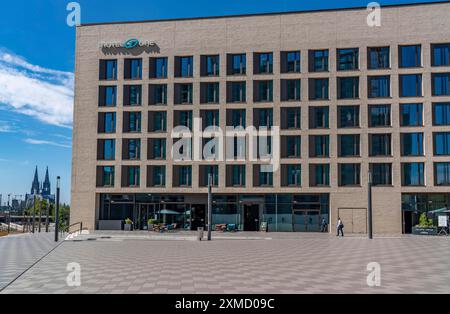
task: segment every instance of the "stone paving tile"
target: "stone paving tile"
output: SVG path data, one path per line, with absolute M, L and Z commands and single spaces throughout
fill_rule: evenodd
M 377 238 L 372 241 L 362 238 L 338 238 L 330 236 L 291 238 L 255 241 L 251 240 L 221 240 L 209 242 L 171 241 L 102 241 L 65 242 L 3 292 L 8 294 L 21 293 L 172 293 L 221 293 L 232 294 L 255 293 L 450 293 L 450 238 L 415 237 Z M 381 287 L 371 288 L 366 285 L 367 272 L 366 267 L 369 262 L 378 262 L 381 266 Z M 82 287 L 68 287 L 65 281 L 68 274 L 66 265 L 73 262 L 80 263 Z

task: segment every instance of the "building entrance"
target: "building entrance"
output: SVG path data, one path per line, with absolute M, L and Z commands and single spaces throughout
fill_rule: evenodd
M 260 206 L 258 205 L 246 205 L 248 204 L 244 205 L 244 231 L 259 231 L 260 213 Z
M 320 232 L 321 217 L 320 210 L 293 210 L 293 228 L 294 232 Z

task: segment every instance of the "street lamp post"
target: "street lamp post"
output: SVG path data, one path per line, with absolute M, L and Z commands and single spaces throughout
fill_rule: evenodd
M 372 177 L 372 173 L 370 170 L 368 176 L 369 176 L 368 181 L 368 235 L 369 239 L 373 239 L 373 229 L 372 210 L 373 212 L 372 203 L 372 184 L 373 186 Z
M 211 173 L 208 178 L 208 241 L 211 241 L 212 239 L 212 193 L 213 177 Z
M 39 219 L 38 232 L 41 233 L 42 216 L 42 208 L 43 200 L 42 200 L 39 207 Z
M 60 178 L 58 175 L 57 180 L 56 201 L 55 218 L 55 242 L 58 242 L 59 240 L 59 212 L 60 194 Z
M 50 202 L 48 201 L 46 205 L 46 233 L 50 232 L 49 231 L 49 214 Z
M 7 220 L 8 228 L 8 235 L 10 232 L 10 223 L 11 217 L 10 200 L 11 194 L 8 194 L 8 202 L 7 206 L 8 214 L 7 216 L 8 218 L 6 218 L 6 216 L 5 214 L 5 219 L 7 219 Z
M 32 232 L 34 235 L 35 231 L 35 226 L 36 212 L 36 208 L 37 194 L 36 196 L 37 191 L 35 189 L 34 198 L 33 208 L 32 225 Z

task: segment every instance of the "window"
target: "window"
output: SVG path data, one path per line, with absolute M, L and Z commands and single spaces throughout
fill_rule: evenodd
M 281 168 L 282 173 L 281 178 L 283 187 L 299 187 L 302 185 L 301 170 L 301 165 L 293 164 L 289 164 L 291 165 L 282 165 Z
M 338 127 L 341 128 L 354 128 L 359 127 L 360 122 L 359 121 L 360 111 L 360 107 L 358 106 L 338 106 Z
M 141 156 L 140 151 L 141 143 L 140 139 L 123 139 L 122 155 L 122 159 L 125 160 L 139 160 Z
M 449 66 L 450 64 L 450 44 L 433 44 L 431 45 L 432 53 L 432 66 Z
M 147 169 L 147 187 L 165 187 L 166 183 L 166 167 L 164 166 L 148 166 Z
M 301 56 L 300 51 L 292 51 L 290 52 L 281 52 L 281 73 L 300 73 L 301 71 Z
M 309 99 L 312 100 L 328 100 L 329 98 L 329 79 L 327 78 L 310 78 L 309 81 Z
M 338 99 L 354 99 L 359 98 L 359 77 L 340 77 L 342 78 L 337 78 L 338 89 L 337 94 L 338 92 Z
M 273 81 L 254 81 L 254 101 L 257 102 L 272 102 L 273 100 Z
M 98 116 L 98 133 L 115 133 L 116 131 L 116 113 L 112 112 L 107 112 L 109 113 L 99 113 Z
M 388 47 L 374 47 L 372 48 L 368 48 L 368 67 L 370 70 L 381 69 L 389 69 L 390 67 L 390 48 Z
M 208 187 L 209 183 L 209 179 L 211 175 L 213 179 L 212 181 L 212 185 L 216 187 L 219 185 L 219 167 L 216 165 L 203 165 L 199 166 L 199 186 L 202 187 Z
M 138 166 L 122 166 L 122 187 L 139 187 L 140 185 L 140 167 Z
M 324 129 L 329 128 L 329 107 L 310 107 L 309 110 L 309 128 L 312 129 Z
M 116 86 L 100 86 L 99 89 L 99 106 L 102 107 L 115 107 L 117 103 L 117 90 Z
M 219 76 L 220 72 L 220 56 L 218 55 L 207 55 L 205 56 L 201 56 L 201 76 Z
M 219 94 L 220 88 L 219 83 L 201 83 L 200 86 L 200 99 L 202 104 L 211 103 L 218 104 L 220 100 Z
M 435 185 L 438 186 L 450 186 L 450 162 L 440 162 L 434 164 L 434 171 Z
M 255 75 L 260 74 L 272 74 L 273 72 L 273 53 L 255 53 L 254 56 L 254 65 L 255 63 L 254 72 Z
M 227 126 L 231 126 L 235 128 L 240 127 L 245 128 L 246 126 L 246 110 L 244 109 L 229 109 L 231 110 L 227 110 Z
M 148 116 L 148 131 L 151 132 L 166 132 L 167 128 L 167 113 L 163 111 L 149 111 Z
M 339 157 L 356 157 L 360 156 L 360 135 L 358 134 L 349 134 L 347 135 L 339 135 L 338 138 L 338 153 Z
M 400 107 L 400 125 L 403 126 L 423 126 L 423 104 L 401 104 Z
M 386 163 L 374 163 L 369 165 L 372 177 L 372 185 L 375 186 L 392 185 L 392 164 Z
M 281 146 L 282 158 L 301 158 L 301 137 L 299 136 L 282 136 L 281 141 L 282 139 Z
M 391 156 L 391 134 L 369 134 L 369 156 L 373 157 L 386 156 Z
M 97 169 L 97 187 L 113 187 L 114 185 L 115 170 L 114 166 L 98 166 Z
M 148 140 L 147 155 L 147 159 L 150 160 L 165 160 L 166 158 L 166 139 L 164 138 L 151 138 L 149 139 Z
M 262 109 L 254 109 L 254 125 L 257 129 L 260 128 L 271 128 L 273 125 L 273 110 L 271 109 L 264 109 L 260 108 Z
M 401 165 L 402 177 L 402 186 L 423 186 L 424 184 L 424 163 L 402 163 Z
M 281 108 L 281 129 L 285 129 L 283 130 L 290 129 L 295 129 L 300 130 L 301 128 L 301 108 L 297 107 L 293 107 L 291 108 Z
M 150 78 L 153 79 L 166 79 L 168 76 L 168 58 L 166 57 L 157 57 L 153 58 L 150 58 Z
M 260 165 L 254 165 L 253 168 L 254 173 L 253 178 L 253 182 L 255 187 L 272 187 L 273 185 L 273 172 L 265 172 L 262 166 Z
M 188 128 L 191 130 L 192 130 L 192 121 L 193 116 L 192 115 L 192 111 L 175 111 L 174 114 L 174 127 L 181 126 Z
M 142 59 L 125 59 L 124 62 L 124 79 L 134 80 L 138 80 L 142 79 Z
M 141 106 L 142 104 L 142 86 L 140 85 L 125 85 L 124 88 L 124 94 L 123 105 L 126 106 Z
M 100 139 L 99 141 L 98 139 L 97 152 L 97 160 L 106 160 L 111 161 L 115 160 L 115 140 L 113 139 Z
M 200 112 L 200 116 L 202 120 L 202 122 L 203 130 L 204 130 L 209 127 L 219 126 L 220 121 L 219 114 L 219 110 L 201 110 Z
M 421 46 L 419 45 L 408 45 L 406 46 L 400 46 L 399 49 L 399 67 L 402 68 L 420 67 L 421 65 Z
M 436 126 L 443 126 L 450 125 L 450 103 L 433 103 L 433 125 Z
M 186 78 L 193 77 L 193 68 L 194 70 L 193 63 L 193 57 L 191 56 L 183 56 L 181 57 L 175 57 L 175 77 L 179 77 Z
M 338 182 L 339 186 L 343 187 L 346 186 L 359 186 L 361 182 L 360 183 L 361 177 L 360 173 L 361 171 L 361 165 L 359 164 L 339 164 L 338 168 L 339 174 L 339 178 Z
M 167 105 L 167 84 L 152 84 L 150 85 L 149 86 L 149 105 Z
M 310 50 L 309 53 L 309 72 L 324 72 L 328 71 L 328 67 L 329 51 L 327 50 Z
M 281 101 L 300 101 L 301 99 L 301 80 L 299 79 L 294 79 L 284 80 L 285 79 L 281 80 Z
M 192 167 L 190 166 L 176 166 L 175 165 L 173 174 L 174 176 L 173 182 L 175 187 L 191 187 L 192 185 Z
M 420 74 L 409 74 L 407 75 L 401 75 L 399 76 L 400 84 L 400 97 L 421 97 L 422 95 L 422 75 Z
M 440 132 L 436 133 L 433 133 L 434 143 L 434 155 L 437 156 L 449 156 L 450 154 L 450 132 Z
M 245 75 L 246 73 L 246 55 L 244 54 L 229 54 L 227 57 L 228 60 L 227 65 L 227 74 L 230 75 Z
M 330 184 L 330 165 L 328 164 L 310 164 L 310 186 L 313 187 L 318 187 L 323 186 L 328 187 Z
M 230 103 L 234 102 L 245 103 L 246 101 L 246 82 L 228 82 L 227 85 L 227 102 Z
M 391 126 L 391 106 L 389 105 L 370 105 L 369 108 L 369 127 L 387 127 Z
M 175 84 L 175 96 L 174 103 L 177 104 L 193 104 L 193 84 L 189 83 L 179 83 Z
M 141 112 L 124 112 L 123 115 L 124 119 L 123 120 L 123 132 L 126 133 L 130 132 L 131 133 L 136 133 L 141 132 Z
M 446 96 L 450 95 L 450 90 L 449 86 L 450 82 L 450 73 L 433 73 L 432 76 L 432 95 L 435 96 Z
M 424 137 L 423 133 L 402 133 L 401 136 L 401 156 L 423 156 L 424 154 L 424 146 L 423 137 Z
M 100 70 L 99 79 L 102 80 L 117 80 L 117 60 L 100 60 Z
M 390 76 L 369 76 L 368 79 L 368 97 L 371 98 L 385 98 L 390 97 Z
M 309 156 L 312 158 L 328 158 L 329 156 L 330 136 L 328 135 L 310 135 L 309 138 Z
M 337 52 L 337 70 L 339 71 L 354 70 L 358 70 L 359 68 L 359 49 L 357 48 L 352 48 L 348 49 L 338 49 Z
M 227 166 L 227 186 L 230 187 L 244 187 L 246 184 L 246 170 L 245 165 L 230 165 L 232 166 Z

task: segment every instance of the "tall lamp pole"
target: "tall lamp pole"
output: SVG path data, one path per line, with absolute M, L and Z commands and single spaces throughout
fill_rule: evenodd
M 8 228 L 8 235 L 10 232 L 10 223 L 11 217 L 10 200 L 11 194 L 8 194 L 8 202 L 7 206 L 8 216 L 7 220 Z M 6 220 L 6 216 L 5 214 L 5 218 Z
M 60 194 L 60 178 L 58 175 L 57 180 L 56 201 L 55 218 L 55 242 L 58 242 L 59 240 L 59 212 Z
M 37 192 L 35 189 L 34 196 L 33 210 L 32 221 L 32 232 L 34 235 L 35 231 L 35 227 L 36 211 L 36 206 L 37 196 Z
M 372 177 L 372 173 L 373 172 L 369 171 L 368 176 L 369 177 L 368 180 L 368 235 L 369 239 L 373 239 L 373 227 L 372 210 L 373 212 L 372 203 L 372 184 L 373 186 Z
M 46 226 L 46 233 L 50 232 L 49 231 L 49 215 L 50 201 L 48 200 L 46 204 L 46 222 L 45 220 Z
M 212 193 L 213 177 L 211 173 L 208 178 L 208 241 L 211 241 L 212 239 Z

